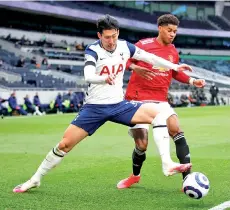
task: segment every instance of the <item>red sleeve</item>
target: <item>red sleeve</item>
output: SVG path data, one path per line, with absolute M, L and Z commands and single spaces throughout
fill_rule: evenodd
M 130 69 L 129 68 L 132 63 L 136 64 L 137 60 L 136 60 L 132 58 L 131 58 L 127 61 L 126 65 L 126 69 Z M 134 45 L 140 48 L 142 47 L 142 45 L 140 41 L 139 41 Z
M 176 80 L 182 83 L 184 83 L 188 84 L 189 82 L 190 77 L 188 75 L 181 71 L 179 72 L 172 70 L 172 77 Z M 179 63 L 179 56 L 177 53 L 177 62 L 175 63 Z
M 175 72 L 177 71 L 172 70 L 172 77 L 176 80 L 182 83 L 184 83 L 188 84 L 189 82 L 190 77 L 188 75 L 181 71 L 179 72 Z

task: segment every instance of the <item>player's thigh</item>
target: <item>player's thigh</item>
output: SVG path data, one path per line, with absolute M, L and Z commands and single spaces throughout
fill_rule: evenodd
M 159 126 L 163 126 L 167 125 L 167 119 L 168 119 L 172 116 L 177 116 L 176 112 L 174 110 L 170 105 L 170 104 L 166 102 L 163 102 L 156 104 L 156 107 L 157 111 L 161 112 L 161 116 L 160 118 L 156 118 L 154 121 L 154 125 L 152 126 L 156 127 Z
M 109 118 L 108 119 L 109 121 L 124 125 L 131 126 L 135 125 L 133 124 L 135 123 L 131 123 L 131 121 L 136 112 L 142 104 L 142 102 L 129 101 L 125 100 L 121 102 L 115 105 L 114 105 L 112 109 L 108 110 L 108 114 Z
M 155 107 L 155 104 L 153 103 L 143 103 L 137 110 L 133 116 L 131 120 L 131 123 L 134 124 L 151 124 L 153 120 L 159 112 Z
M 89 136 L 93 134 L 96 130 L 106 122 L 106 116 L 104 115 L 103 108 L 98 105 L 86 105 L 82 107 L 79 113 L 76 117 L 71 123 L 73 125 L 82 129 L 87 132 Z
M 59 149 L 64 150 L 62 151 L 68 152 L 77 144 L 86 137 L 88 136 L 88 132 L 87 132 L 83 129 L 77 126 L 70 124 L 64 133 L 63 137 L 60 143 L 59 144 Z

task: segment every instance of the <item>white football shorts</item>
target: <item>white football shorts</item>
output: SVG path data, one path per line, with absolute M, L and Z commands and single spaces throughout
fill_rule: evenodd
M 170 115 L 175 115 L 173 114 L 177 115 L 173 108 L 172 108 L 168 102 L 152 102 L 148 101 L 148 103 L 154 103 L 154 106 L 157 111 L 160 112 L 170 113 Z M 149 130 L 149 124 L 136 124 L 135 126 L 131 127 L 129 127 L 128 132 L 128 134 L 132 137 L 133 137 L 132 132 L 133 129 L 142 128 L 147 129 L 145 130 Z M 167 116 L 165 116 L 165 119 L 161 119 L 161 120 L 160 124 L 155 125 L 155 126 L 160 125 L 166 125 Z

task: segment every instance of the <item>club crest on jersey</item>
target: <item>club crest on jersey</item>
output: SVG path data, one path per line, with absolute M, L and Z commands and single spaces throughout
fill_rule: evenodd
M 120 55 L 122 59 L 123 60 L 124 60 L 123 53 L 120 53 Z
M 168 57 L 169 61 L 173 63 L 174 60 L 172 55 L 169 55 Z
M 115 74 L 117 75 L 118 73 L 123 72 L 124 68 L 123 64 L 119 64 L 117 67 L 117 65 L 113 65 L 112 68 L 111 68 L 107 66 L 103 66 L 103 67 L 100 73 L 100 76 L 106 74 L 106 75 Z

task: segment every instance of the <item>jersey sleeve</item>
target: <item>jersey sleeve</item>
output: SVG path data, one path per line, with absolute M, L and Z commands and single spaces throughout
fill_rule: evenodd
M 177 71 L 177 69 L 178 65 L 170 62 L 170 61 L 164 59 L 160 57 L 155 55 L 156 54 L 149 53 L 143 50 L 138 47 L 137 46 L 134 55 L 133 53 L 133 58 L 137 60 L 143 61 L 152 65 L 156 67 L 156 66 L 160 68 L 161 67 L 162 67 L 169 70 L 172 69 L 176 71 Z
M 137 62 L 137 60 L 133 58 L 131 58 L 127 61 L 126 65 L 126 69 L 130 70 L 128 69 L 130 69 L 130 65 L 132 64 L 136 64 Z M 140 41 L 136 43 L 135 46 L 139 47 L 140 49 L 142 46 L 142 45 Z
M 172 71 L 172 77 L 176 80 L 182 83 L 184 83 L 188 84 L 189 82 L 190 77 L 188 75 L 181 71 L 177 72 L 178 71 Z
M 96 65 L 98 58 L 98 56 L 96 52 L 88 47 L 87 47 L 85 51 L 85 56 L 84 73 L 85 81 L 89 83 L 96 84 L 103 84 L 107 83 L 105 81 L 106 77 L 104 76 L 102 76 L 96 75 Z
M 96 52 L 88 47 L 85 49 L 85 66 L 87 65 L 91 65 L 96 66 L 96 63 L 98 59 L 98 56 Z
M 188 75 L 181 71 L 181 72 L 172 71 L 172 77 L 176 80 L 182 83 L 188 84 L 189 82 L 190 77 Z M 179 63 L 179 54 L 177 53 L 176 61 L 174 62 Z

